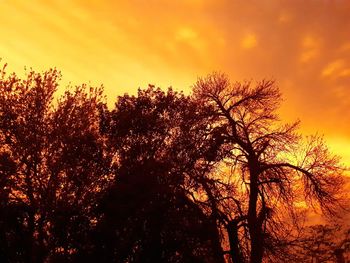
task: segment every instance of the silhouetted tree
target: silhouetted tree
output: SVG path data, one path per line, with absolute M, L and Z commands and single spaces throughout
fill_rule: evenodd
M 22 80 L 14 74 L 6 76 L 5 67 L 1 72 L 0 86 L 1 90 L 0 99 L 0 137 L 1 193 L 1 228 L 1 242 L 8 261 L 25 262 L 43 262 L 47 260 L 54 261 L 58 257 L 64 257 L 67 262 L 84 243 L 84 237 L 88 232 L 95 219 L 92 213 L 99 193 L 106 186 L 106 175 L 110 174 L 109 167 L 108 155 L 105 151 L 103 139 L 99 137 L 99 109 L 102 104 L 101 90 L 97 89 L 86 91 L 86 87 L 77 87 L 74 92 L 69 91 L 54 105 L 53 100 L 60 76 L 56 70 L 50 70 L 42 74 L 31 72 Z
M 154 88 L 150 86 L 147 90 L 139 90 L 137 96 L 126 95 L 118 98 L 115 108 L 112 112 L 106 112 L 102 121 L 105 125 L 104 132 L 108 135 L 110 148 L 115 152 L 114 160 L 116 167 L 115 183 L 106 196 L 100 207 L 103 214 L 99 227 L 99 240 L 109 240 L 101 244 L 98 255 L 105 254 L 104 262 L 223 262 L 223 255 L 221 249 L 219 235 L 215 222 L 195 203 L 190 198 L 189 189 L 194 187 L 191 173 L 201 165 L 199 160 L 203 157 L 209 146 L 207 141 L 203 140 L 207 134 L 208 117 L 202 107 L 183 94 L 175 92 L 170 89 L 166 92 Z
M 339 207 L 340 190 L 342 183 L 342 169 L 338 163 L 338 158 L 330 155 L 321 137 L 311 136 L 304 142 L 296 130 L 299 123 L 279 125 L 276 111 L 281 99 L 280 92 L 273 81 L 262 81 L 254 85 L 250 83 L 231 83 L 224 74 L 215 73 L 205 78 L 200 78 L 194 86 L 194 95 L 198 103 L 212 107 L 212 115 L 218 118 L 213 126 L 213 133 L 217 133 L 217 141 L 226 153 L 222 161 L 225 172 L 213 174 L 217 178 L 221 179 L 222 183 L 232 187 L 232 193 L 225 192 L 226 198 L 213 200 L 215 210 L 227 233 L 229 244 L 229 252 L 234 263 L 247 262 L 261 263 L 264 257 L 278 249 L 277 245 L 279 240 L 283 222 L 282 217 L 288 212 L 293 218 L 296 209 L 295 204 L 302 201 L 301 196 L 305 197 L 306 204 L 314 204 L 314 200 L 318 201 L 319 206 L 324 212 L 331 213 Z

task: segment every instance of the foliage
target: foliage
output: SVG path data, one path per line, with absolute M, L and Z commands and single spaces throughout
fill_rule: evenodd
M 1 181 L 4 186 L 1 190 L 3 214 L 1 212 L 2 237 L 1 242 L 9 261 L 20 261 L 42 262 L 46 258 L 53 258 L 60 254 L 68 255 L 80 248 L 81 242 L 91 226 L 91 220 L 94 220 L 93 209 L 97 202 L 99 193 L 108 185 L 105 176 L 109 174 L 108 157 L 102 138 L 98 136 L 99 130 L 98 108 L 103 105 L 100 89 L 92 89 L 86 92 L 86 87 L 78 87 L 73 91 L 67 91 L 54 107 L 53 101 L 55 92 L 57 88 L 60 73 L 55 70 L 50 70 L 41 74 L 31 71 L 23 81 L 14 74 L 7 76 L 4 68 L 1 72 L 0 121 Z M 27 242 L 22 245 L 16 242 Z
M 110 112 L 106 112 L 104 123 L 108 124 L 104 129 L 109 138 L 110 146 L 114 153 L 116 166 L 116 180 L 114 185 L 107 194 L 101 206 L 104 216 L 100 226 L 102 230 L 102 239 L 107 239 L 110 246 L 104 248 L 105 262 L 114 257 L 120 262 L 222 262 L 222 256 L 219 237 L 215 223 L 194 203 L 190 199 L 187 193 L 191 187 L 191 173 L 195 168 L 199 169 L 199 161 L 207 150 L 208 144 L 202 139 L 206 136 L 207 119 L 202 109 L 188 97 L 175 92 L 170 89 L 166 92 L 151 87 L 139 91 L 136 97 L 126 95 L 118 98 L 115 109 Z

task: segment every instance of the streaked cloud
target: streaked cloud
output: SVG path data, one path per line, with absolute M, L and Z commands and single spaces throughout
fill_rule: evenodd
M 322 71 L 322 76 L 336 79 L 337 78 L 345 78 L 350 77 L 350 64 L 348 63 L 343 59 L 339 59 L 335 60 L 326 65 Z
M 350 1 L 341 0 L 331 1 L 273 0 L 269 1 L 215 0 L 184 0 L 174 1 L 152 0 L 120 0 L 116 1 L 98 0 L 67 0 L 45 1 L 5 0 L 0 2 L 0 33 L 2 37 L 0 44 L 0 57 L 9 64 L 9 69 L 22 73 L 25 66 L 40 70 L 55 66 L 63 72 L 63 86 L 70 81 L 74 84 L 89 82 L 94 85 L 105 84 L 106 92 L 112 104 L 116 96 L 126 92 L 136 93 L 137 88 L 151 83 L 164 87 L 171 86 L 188 91 L 198 76 L 204 75 L 214 70 L 220 70 L 228 73 L 234 80 L 275 78 L 285 97 L 281 112 L 282 118 L 288 120 L 301 119 L 304 133 L 319 132 L 325 134 L 326 138 L 343 138 L 341 145 L 350 149 L 350 98 L 349 94 L 350 80 Z
M 310 36 L 305 36 L 302 40 L 302 44 L 301 42 L 302 48 L 302 52 L 300 56 L 300 62 L 305 63 L 309 62 L 319 56 L 320 48 L 320 41 L 314 37 Z

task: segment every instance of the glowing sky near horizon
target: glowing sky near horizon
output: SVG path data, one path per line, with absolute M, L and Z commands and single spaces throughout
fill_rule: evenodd
M 151 83 L 164 88 L 172 85 L 175 89 L 188 91 L 199 75 L 203 76 L 215 70 L 226 72 L 234 80 L 259 80 L 263 78 L 272 78 L 276 80 L 284 96 L 281 112 L 282 119 L 289 121 L 300 118 L 303 133 L 323 133 L 331 149 L 343 157 L 343 162 L 350 166 L 350 0 L 292 0 L 288 1 L 278 0 L 178 0 L 174 1 L 156 0 L 133 0 L 117 1 L 95 0 L 62 0 L 56 1 L 34 0 L 0 0 L 0 64 L 9 63 L 8 70 L 23 74 L 25 66 L 40 71 L 56 66 L 63 73 L 62 90 L 69 81 L 73 84 L 88 83 L 95 85 L 104 84 L 106 93 L 110 102 L 114 101 L 116 96 L 127 92 L 134 93 L 138 87 L 144 87 Z

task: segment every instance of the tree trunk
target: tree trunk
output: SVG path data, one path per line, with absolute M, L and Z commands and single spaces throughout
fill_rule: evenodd
M 248 219 L 248 227 L 251 240 L 250 241 L 251 246 L 250 259 L 250 263 L 262 263 L 264 248 L 262 231 L 260 222 L 258 222 L 257 217 L 258 188 L 258 166 L 256 161 L 250 159 L 249 163 L 250 175 L 250 192 L 249 196 Z
M 230 254 L 232 262 L 235 263 L 244 263 L 244 258 L 243 260 L 242 254 L 240 250 L 238 234 L 238 224 L 237 220 L 232 220 L 226 227 L 229 239 L 230 250 Z

